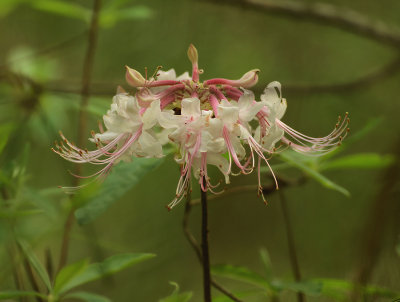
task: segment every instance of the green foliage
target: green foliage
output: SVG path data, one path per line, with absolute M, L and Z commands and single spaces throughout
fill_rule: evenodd
M 59 67 L 56 60 L 46 57 L 37 57 L 33 56 L 34 50 L 28 47 L 21 46 L 16 48 L 11 51 L 7 59 L 10 69 L 15 73 L 27 77 L 27 78 L 40 83 L 45 82 L 49 80 L 56 80 L 59 76 Z M 32 3 L 36 3 L 36 1 L 32 1 Z
M 0 294 L 0 300 L 6 300 L 24 297 L 36 297 L 47 298 L 46 296 L 36 292 L 30 291 L 1 291 Z
M 189 292 L 179 293 L 179 286 L 178 284 L 174 282 L 170 282 L 171 285 L 175 287 L 171 295 L 160 300 L 158 301 L 161 302 L 186 302 L 190 300 L 192 296 L 192 292 Z
M 47 272 L 38 259 L 30 246 L 25 240 L 20 239 L 19 238 L 18 243 L 23 251 L 25 256 L 29 262 L 35 270 L 42 281 L 50 292 L 52 289 L 52 285 L 49 276 Z
M 376 153 L 359 153 L 352 155 L 344 156 L 339 158 L 324 162 L 320 164 L 319 170 L 324 171 L 322 170 L 353 169 L 367 169 L 382 168 L 388 166 L 394 162 L 394 155 L 383 155 Z
M 250 270 L 245 267 L 229 265 L 216 265 L 211 268 L 211 272 L 213 275 L 226 277 L 251 284 L 259 287 L 265 289 L 270 289 L 271 285 L 265 278 L 257 273 Z
M 146 6 L 140 5 L 134 5 L 136 6 L 127 7 L 120 9 L 116 9 L 113 7 L 103 10 L 100 16 L 100 25 L 104 27 L 111 27 L 115 25 L 118 21 L 131 20 L 138 20 L 151 18 L 154 14 L 153 11 Z
M 332 181 L 320 173 L 316 168 L 312 167 L 305 162 L 307 162 L 304 158 L 304 156 L 297 153 L 293 151 L 286 151 L 279 154 L 280 158 L 297 168 L 304 172 L 304 173 L 318 182 L 326 188 L 335 190 L 347 196 L 351 196 L 348 190 L 337 184 Z
M 110 302 L 112 301 L 108 298 L 107 297 L 91 293 L 85 292 L 75 292 L 69 294 L 64 297 L 66 299 L 76 299 L 88 302 Z
M 160 165 L 164 159 L 150 158 L 136 158 L 130 163 L 121 162 L 113 168 L 113 171 L 107 178 L 97 191 L 97 183 L 89 185 L 78 194 L 75 199 L 77 204 L 83 205 L 74 213 L 80 224 L 88 224 L 101 214 L 113 203 L 140 182 L 141 179 L 148 173 Z
M 245 267 L 229 265 L 221 265 L 213 266 L 211 271 L 213 275 L 229 278 L 234 280 L 241 281 L 254 286 L 259 289 L 257 293 L 266 293 L 270 296 L 276 296 L 282 291 L 286 291 L 301 292 L 310 296 L 328 296 L 340 300 L 345 300 L 355 285 L 351 282 L 345 280 L 324 278 L 320 278 L 298 281 L 294 281 L 282 280 L 278 278 L 273 278 L 270 272 L 270 264 L 265 250 L 261 250 L 260 254 L 262 262 L 266 263 L 266 267 L 268 268 L 266 277 L 263 276 Z M 395 291 L 384 288 L 371 285 L 360 287 L 361 292 L 365 295 L 392 298 L 398 297 L 400 293 Z
M 55 278 L 60 280 L 59 283 L 58 293 L 64 293 L 78 286 L 97 280 L 106 276 L 114 274 L 122 270 L 139 263 L 152 258 L 156 256 L 153 254 L 137 254 L 131 253 L 127 254 L 114 255 L 99 263 L 95 263 L 88 265 L 81 261 L 66 268 L 64 272 L 63 271 Z
M 86 269 L 88 265 L 88 261 L 85 259 L 67 266 L 63 267 L 57 275 L 55 281 L 54 288 L 54 292 L 55 294 L 59 294 L 63 293 L 63 290 L 66 285 L 75 277 L 81 274 Z
M 33 8 L 50 13 L 60 15 L 66 17 L 73 18 L 85 21 L 85 22 L 89 22 L 90 16 L 91 11 L 77 4 L 71 2 L 56 0 L 37 0 L 29 2 Z
M 105 5 L 100 12 L 99 23 L 100 27 L 113 27 L 118 21 L 131 20 L 141 20 L 151 18 L 154 14 L 152 10 L 146 6 L 140 5 L 126 6 L 127 1 L 112 1 L 109 5 Z M 80 20 L 88 24 L 89 24 L 91 17 L 91 10 L 75 3 L 59 0 L 35 0 L 30 3 L 34 9 L 61 16 Z
M 336 158 L 337 155 L 345 150 L 351 144 L 362 138 L 379 125 L 381 119 L 371 119 L 366 125 L 366 126 L 355 134 L 345 140 L 341 146 L 326 155 L 319 157 L 309 157 L 291 150 L 289 150 L 279 153 L 279 158 L 285 162 L 282 164 L 274 165 L 273 170 L 278 171 L 292 167 L 296 168 L 325 187 L 340 192 L 346 196 L 350 196 L 350 192 L 345 188 L 331 180 L 321 173 L 332 170 L 355 169 L 372 169 L 383 168 L 393 163 L 394 159 L 394 155 L 383 155 L 376 153 L 369 152 L 367 153 L 359 153 Z M 262 171 L 270 171 L 265 167 L 261 167 Z

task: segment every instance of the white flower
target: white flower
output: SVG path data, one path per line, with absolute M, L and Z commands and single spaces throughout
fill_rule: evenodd
M 198 52 L 192 44 L 187 52 L 192 64 L 192 76 L 187 73 L 177 76 L 174 68 L 167 71 L 158 70 L 149 79 L 136 70 L 127 67 L 126 77 L 127 83 L 138 89 L 134 97 L 122 91 L 114 97 L 110 109 L 103 118 L 106 131 L 100 125 L 100 133 L 92 133 L 92 140 L 97 146 L 97 150 L 90 151 L 76 147 L 61 134 L 63 140 L 54 151 L 68 160 L 78 163 L 104 164 L 104 168 L 93 175 L 98 176 L 105 176 L 114 164 L 121 160 L 128 161 L 135 157 L 159 157 L 163 155 L 162 146 L 168 143 L 176 145 L 179 151 L 175 159 L 181 166 L 181 175 L 177 185 L 176 194 L 168 208 L 175 206 L 190 190 L 192 173 L 198 181 L 203 191 L 215 192 L 216 185 L 212 185 L 208 172 L 209 165 L 219 168 L 228 184 L 230 175 L 235 175 L 235 165 L 240 173 L 249 174 L 257 165 L 259 193 L 263 194 L 260 173 L 260 165 L 262 161 L 269 167 L 278 187 L 277 181 L 269 163 L 270 155 L 281 151 L 280 146 L 285 145 L 301 153 L 320 155 L 331 151 L 339 145 L 348 132 L 348 117 L 339 120 L 334 129 L 328 136 L 317 138 L 307 136 L 291 128 L 281 121 L 287 107 L 286 99 L 282 98 L 281 86 L 279 82 L 273 82 L 268 85 L 261 96 L 261 101 L 256 101 L 253 92 L 243 88 L 249 88 L 257 83 L 259 69 L 254 69 L 246 73 L 238 80 L 216 78 L 200 82 L 199 78 L 201 71 L 198 67 Z

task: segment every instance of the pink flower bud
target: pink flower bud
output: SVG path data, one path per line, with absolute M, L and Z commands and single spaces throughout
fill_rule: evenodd
M 190 44 L 190 45 L 187 52 L 188 57 L 192 64 L 194 64 L 198 62 L 198 54 L 197 50 L 193 44 Z
M 141 87 L 145 86 L 146 81 L 144 77 L 138 71 L 127 66 L 126 67 L 126 80 L 128 83 L 130 85 L 134 87 Z
M 260 70 L 258 69 L 254 69 L 244 74 L 240 79 L 235 81 L 236 86 L 237 86 L 245 88 L 249 88 L 255 85 L 258 81 L 258 74 Z

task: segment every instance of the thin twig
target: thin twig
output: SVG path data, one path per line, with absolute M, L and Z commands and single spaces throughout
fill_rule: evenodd
M 98 21 L 101 4 L 101 0 L 94 0 L 91 21 L 88 37 L 88 45 L 83 66 L 81 98 L 78 131 L 78 144 L 83 147 L 85 143 L 85 137 L 87 130 L 87 109 L 90 93 L 90 85 L 94 59 L 98 33 Z M 59 270 L 66 264 L 68 255 L 69 245 L 70 233 L 74 220 L 74 207 L 72 206 L 68 215 L 64 228 L 59 264 L 58 268 Z M 78 163 L 75 168 L 75 172 L 77 175 L 81 174 L 81 167 Z M 75 178 L 75 185 L 78 185 L 79 181 L 78 178 Z
M 202 263 L 202 257 L 201 250 L 200 246 L 197 241 L 193 235 L 190 231 L 189 226 L 189 220 L 191 209 L 191 195 L 192 194 L 188 193 L 187 198 L 184 214 L 183 221 L 183 230 L 186 237 L 192 247 L 193 248 L 200 263 Z M 228 297 L 233 301 L 238 302 L 244 302 L 238 298 L 228 290 L 221 285 L 213 279 L 211 277 L 211 285 L 222 293 Z
M 291 223 L 286 199 L 283 190 L 279 190 L 280 202 L 284 218 L 284 222 L 286 227 L 286 232 L 288 244 L 289 253 L 292 269 L 293 274 L 296 281 L 299 282 L 301 281 L 301 276 L 296 249 L 294 241 L 293 229 Z M 304 293 L 298 291 L 297 296 L 297 302 L 304 302 L 306 301 Z

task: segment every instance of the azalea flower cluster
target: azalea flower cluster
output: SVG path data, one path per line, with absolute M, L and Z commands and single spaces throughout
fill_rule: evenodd
M 260 176 L 260 166 L 263 161 L 270 169 L 269 160 L 272 155 L 288 147 L 305 154 L 320 155 L 331 151 L 339 145 L 348 132 L 348 117 L 339 120 L 330 134 L 319 139 L 307 136 L 291 128 L 281 121 L 287 106 L 286 100 L 281 96 L 281 85 L 277 82 L 269 83 L 260 97 L 261 101 L 256 101 L 253 92 L 248 89 L 257 83 L 259 70 L 255 69 L 246 73 L 238 80 L 215 78 L 200 82 L 199 77 L 202 72 L 198 67 L 198 54 L 195 46 L 189 45 L 188 56 L 192 64 L 192 75 L 185 73 L 177 77 L 174 70 L 164 71 L 158 69 L 153 77 L 148 79 L 132 68 L 126 67 L 126 79 L 129 85 L 137 88 L 135 95 L 131 95 L 120 88 L 111 105 L 110 109 L 103 118 L 106 132 L 101 124 L 99 133 L 92 132 L 91 141 L 96 144 L 97 149 L 90 151 L 77 147 L 61 134 L 62 140 L 53 150 L 67 160 L 77 163 L 88 163 L 105 166 L 92 176 L 103 178 L 109 173 L 113 165 L 121 161 L 130 161 L 135 157 L 163 157 L 163 147 L 167 144 L 176 144 L 178 151 L 175 160 L 182 167 L 176 191 L 176 196 L 168 206 L 169 210 L 184 198 L 191 186 L 192 174 L 198 181 L 203 191 L 215 192 L 216 184 L 212 184 L 208 172 L 208 166 L 214 166 L 219 169 L 228 184 L 231 175 L 249 174 L 256 168 L 258 172 L 258 190 L 263 198 Z M 278 184 L 272 169 L 271 171 L 278 189 Z

